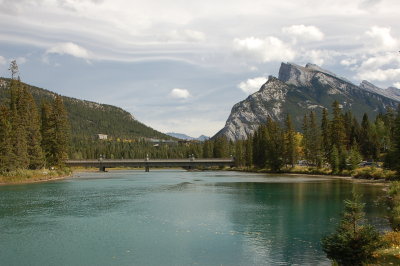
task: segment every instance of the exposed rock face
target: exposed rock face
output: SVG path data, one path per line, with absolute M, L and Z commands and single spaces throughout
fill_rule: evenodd
M 259 124 L 266 122 L 268 116 L 274 119 L 280 120 L 281 115 L 281 111 L 285 102 L 286 94 L 289 88 L 288 85 L 274 77 L 269 77 L 268 81 L 263 85 L 259 91 L 251 95 L 245 100 L 234 105 L 225 127 L 217 135 L 223 135 L 232 140 L 244 139 L 247 138 L 248 134 L 252 134 Z
M 215 135 L 218 136 L 224 136 L 231 140 L 246 139 L 248 135 L 253 133 L 256 128 L 261 124 L 266 122 L 268 116 L 277 121 L 282 122 L 286 114 L 290 114 L 297 129 L 300 130 L 303 116 L 313 109 L 319 116 L 323 108 L 330 110 L 334 99 L 340 103 L 344 110 L 351 110 L 359 120 L 365 111 L 371 118 L 380 112 L 384 112 L 387 107 L 395 108 L 399 102 L 400 98 L 390 97 L 381 93 L 380 89 L 369 83 L 363 82 L 364 85 L 357 86 L 347 80 L 336 75 L 313 64 L 308 64 L 304 67 L 289 63 L 282 63 L 279 72 L 279 78 L 270 76 L 267 82 L 261 87 L 259 91 L 251 95 L 246 99 L 234 105 L 224 128 Z M 395 95 L 398 91 L 394 87 L 392 95 Z
M 392 98 L 396 97 L 395 98 L 395 99 L 400 100 L 400 89 L 399 89 L 395 87 L 390 87 L 385 90 L 391 95 Z
M 365 90 L 376 93 L 395 100 L 400 101 L 400 89 L 398 89 L 394 87 L 390 87 L 386 89 L 384 89 L 380 88 L 369 82 L 365 80 L 363 80 L 360 85 L 359 87 Z

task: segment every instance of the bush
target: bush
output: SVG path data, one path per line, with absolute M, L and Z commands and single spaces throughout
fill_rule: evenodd
M 387 198 L 388 214 L 389 221 L 391 226 L 394 231 L 400 231 L 400 181 L 395 181 L 397 182 L 392 182 L 389 187 Z
M 387 170 L 381 168 L 375 167 L 361 167 L 363 168 L 358 168 L 353 171 L 352 176 L 355 178 L 376 179 L 396 180 L 397 176 L 395 171 Z
M 378 232 L 375 228 L 370 225 L 364 224 L 364 214 L 363 209 L 364 205 L 359 200 L 359 196 L 353 193 L 353 200 L 345 200 L 345 210 L 342 219 L 335 232 L 323 238 L 322 243 L 323 250 L 327 255 L 327 257 L 340 265 L 364 265 L 362 264 L 375 261 L 374 252 L 380 248 L 382 248 L 384 245 Z

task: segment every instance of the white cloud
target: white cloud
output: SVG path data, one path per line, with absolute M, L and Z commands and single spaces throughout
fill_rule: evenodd
M 0 65 L 4 65 L 8 62 L 7 61 L 3 56 L 0 56 Z
M 395 87 L 400 89 L 400 82 L 396 82 L 392 85 Z
M 387 51 L 391 51 L 398 50 L 398 47 L 400 43 L 398 39 L 394 38 L 391 34 L 391 28 L 387 27 L 372 26 L 365 34 L 369 42 L 366 44 L 366 48 L 371 52 Z
M 321 66 L 327 63 L 328 62 L 333 61 L 333 59 L 337 54 L 337 52 L 329 50 L 306 50 L 305 52 L 300 55 L 304 58 L 303 61 L 311 62 L 320 66 Z
M 306 41 L 320 41 L 324 39 L 324 35 L 322 31 L 318 28 L 315 26 L 295 25 L 291 25 L 293 26 L 282 28 L 282 32 L 293 37 L 295 41 L 299 40 Z
M 344 59 L 340 61 L 340 64 L 344 66 L 351 66 L 356 64 L 357 63 L 357 59 L 353 58 L 346 58 L 348 59 Z
M 386 52 L 384 53 L 376 54 L 371 56 L 365 55 L 361 60 L 361 64 L 354 69 L 357 71 L 356 78 L 369 80 L 374 81 L 394 81 L 400 79 L 400 57 L 397 52 Z
M 249 79 L 238 84 L 238 88 L 239 88 L 244 92 L 247 94 L 251 94 L 259 90 L 263 84 L 267 81 L 267 78 L 263 77 L 255 77 L 257 78 Z
M 292 61 L 295 57 L 295 53 L 293 49 L 278 38 L 271 36 L 261 39 L 253 37 L 242 39 L 237 38 L 233 40 L 233 45 L 234 51 L 246 57 L 251 57 L 257 61 L 265 62 L 276 61 Z
M 60 43 L 48 49 L 47 48 L 46 54 L 56 54 L 63 55 L 65 54 L 73 56 L 78 58 L 89 59 L 90 55 L 88 51 L 84 48 L 74 43 L 70 42 L 65 42 L 67 43 Z
M 400 68 L 392 68 L 388 69 L 380 69 L 364 71 L 358 74 L 357 77 L 360 79 L 372 81 L 382 81 L 395 80 L 399 80 L 400 78 Z
M 203 32 L 187 29 L 185 30 L 173 30 L 168 33 L 166 37 L 168 41 L 188 42 L 201 42 L 206 40 L 206 36 Z
M 189 91 L 187 89 L 175 88 L 171 90 L 170 95 L 173 98 L 182 99 L 186 99 L 191 96 L 190 95 Z

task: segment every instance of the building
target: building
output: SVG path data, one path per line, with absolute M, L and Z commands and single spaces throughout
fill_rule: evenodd
M 108 136 L 109 135 L 103 134 L 98 134 L 96 135 L 99 140 L 107 140 Z

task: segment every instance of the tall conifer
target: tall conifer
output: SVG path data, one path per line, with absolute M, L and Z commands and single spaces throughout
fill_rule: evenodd
M 291 117 L 288 113 L 285 120 L 285 134 L 284 138 L 285 143 L 284 147 L 285 155 L 284 153 L 285 163 L 291 165 L 293 168 L 298 156 L 297 151 L 295 136 L 295 132 L 291 118 Z

